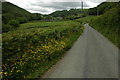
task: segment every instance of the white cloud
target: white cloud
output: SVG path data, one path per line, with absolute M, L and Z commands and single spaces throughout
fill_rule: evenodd
M 56 10 L 61 10 L 73 8 L 80 8 L 81 7 L 81 3 L 75 2 L 48 2 L 50 3 L 46 2 L 48 3 L 44 2 L 40 2 L 36 3 L 32 3 L 31 6 L 33 7 L 29 7 L 29 10 L 33 10 L 34 7 L 36 7 L 38 11 L 38 9 L 42 9 L 42 8 L 48 11 L 52 12 Z M 88 7 L 90 6 L 85 3 L 84 4 L 84 7 Z M 36 10 L 35 8 L 34 10 Z

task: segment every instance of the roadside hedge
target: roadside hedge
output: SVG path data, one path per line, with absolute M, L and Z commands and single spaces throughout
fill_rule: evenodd
M 68 42 L 69 40 L 70 39 L 66 37 L 69 36 L 73 36 L 71 35 L 79 31 L 80 33 L 81 34 L 83 30 L 80 23 L 76 22 L 66 22 L 60 26 L 44 28 L 36 28 L 12 31 L 7 32 L 9 33 L 4 33 L 3 36 L 3 50 L 2 48 L 3 54 L 3 63 L 2 67 L 3 73 L 3 78 L 26 78 L 29 74 L 29 76 L 33 73 L 39 68 L 41 67 L 41 69 L 47 66 L 48 66 L 49 62 L 53 60 L 63 54 L 63 52 L 67 50 L 70 46 Z

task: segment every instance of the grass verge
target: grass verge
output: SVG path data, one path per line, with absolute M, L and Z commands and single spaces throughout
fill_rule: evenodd
M 105 36 L 107 38 L 114 44 L 119 48 L 120 48 L 120 42 L 119 44 L 120 39 L 119 38 L 120 36 L 118 35 L 120 30 L 119 29 L 120 22 L 118 20 L 118 16 L 119 18 L 118 13 L 118 9 L 117 8 L 113 8 L 111 9 L 108 11 L 107 11 L 102 15 L 96 17 L 91 20 L 90 25 L 95 29 Z M 110 13 L 113 12 L 112 14 Z

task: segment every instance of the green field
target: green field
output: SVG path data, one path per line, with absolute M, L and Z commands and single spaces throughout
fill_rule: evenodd
M 3 59 L 3 66 L 4 78 L 37 78 L 41 76 L 45 72 L 54 64 L 58 61 L 60 57 L 64 55 L 64 52 L 68 50 L 81 34 L 82 33 L 84 28 L 83 27 L 79 22 L 71 21 L 53 22 L 41 22 L 35 21 L 37 22 L 30 22 L 23 24 L 21 24 L 19 28 L 17 30 L 6 32 L 8 33 L 3 33 L 3 54 L 4 52 Z
M 61 26 L 67 23 L 72 24 L 74 22 L 72 21 L 68 21 L 54 22 L 43 22 L 37 21 L 34 21 L 30 22 L 23 24 L 20 25 L 19 29 L 23 29 L 36 28 L 42 28 L 51 27 L 55 27 L 58 26 L 56 27 Z

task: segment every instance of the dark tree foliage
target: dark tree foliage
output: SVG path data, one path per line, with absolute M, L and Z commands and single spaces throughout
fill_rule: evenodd
M 20 25 L 19 21 L 15 20 L 11 20 L 11 22 L 10 20 L 8 24 L 13 26 L 14 27 L 19 27 L 19 23 Z
M 89 15 L 97 15 L 97 9 L 99 14 L 100 15 L 104 13 L 112 8 L 117 6 L 117 2 L 104 2 L 102 3 L 96 7 L 94 8 L 90 8 L 89 11 Z
M 42 19 L 42 15 L 37 13 L 33 13 L 31 19 L 32 20 L 41 20 Z
M 43 15 L 43 20 L 46 21 L 54 21 L 54 17 L 53 17 L 50 15 Z
M 19 27 L 19 24 L 25 23 L 29 21 L 36 20 L 41 20 L 41 14 L 33 13 L 33 14 L 15 5 L 11 3 L 7 2 L 2 2 L 2 24 L 3 22 L 2 28 L 4 29 L 3 32 L 6 32 L 10 30 L 16 28 L 14 27 Z
M 97 8 L 96 7 L 94 8 L 90 8 L 89 11 L 89 15 L 97 15 Z
M 75 17 L 76 15 L 78 18 L 78 15 L 83 14 L 87 15 L 87 11 L 89 10 L 85 9 L 83 11 L 80 9 L 71 9 L 69 10 L 56 11 L 50 14 L 51 16 L 56 17 L 61 17 L 65 19 L 69 17 L 70 16 L 74 17 L 73 16 Z M 83 13 L 82 14 L 82 12 L 83 12 Z M 71 18 L 70 17 L 70 19 L 71 19 Z M 73 19 L 73 18 L 72 17 L 72 19 Z

